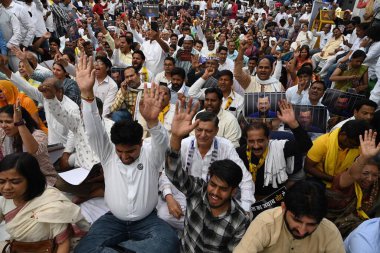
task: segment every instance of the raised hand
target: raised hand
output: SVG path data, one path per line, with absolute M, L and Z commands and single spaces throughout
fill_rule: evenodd
M 163 99 L 163 95 L 159 95 L 159 89 L 158 85 L 154 84 L 152 84 L 150 91 L 148 90 L 147 85 L 145 82 L 144 87 L 144 96 L 142 100 L 140 102 L 140 106 L 139 106 L 141 114 L 146 121 L 149 128 L 151 128 L 157 125 L 159 113 L 161 112 L 161 107 Z
M 93 66 L 93 61 L 91 55 L 87 60 L 87 56 L 84 54 L 82 54 L 76 66 L 76 81 L 81 91 L 82 98 L 83 97 L 85 97 L 90 99 L 94 98 L 93 88 L 95 81 L 95 70 Z
M 277 112 L 277 117 L 283 122 L 289 125 L 289 127 L 293 129 L 298 127 L 299 125 L 296 119 L 294 111 L 291 104 L 285 100 L 280 100 L 278 103 L 280 109 L 281 110 Z
M 191 132 L 195 129 L 198 124 L 199 121 L 192 122 L 192 120 L 198 110 L 199 104 L 197 103 L 193 108 L 192 103 L 192 98 L 190 98 L 187 105 L 187 107 L 185 110 L 185 105 L 186 104 L 177 102 L 176 105 L 175 115 L 172 122 L 172 138 L 176 137 L 181 139 L 185 137 Z
M 13 119 L 14 123 L 20 122 L 22 119 L 22 109 L 20 99 L 18 99 L 20 98 L 16 99 L 16 101 L 14 105 L 14 112 Z
M 12 54 L 13 52 L 20 61 L 25 61 L 27 58 L 27 53 L 25 47 L 22 51 L 20 48 L 16 47 L 13 47 L 11 48 Z
M 243 39 L 240 43 L 239 51 L 245 52 L 246 51 L 248 47 L 248 43 L 244 40 Z
M 377 133 L 371 129 L 367 131 L 365 131 L 364 136 L 360 135 L 360 154 L 363 158 L 368 159 L 370 159 L 380 153 L 380 143 L 376 146 L 375 140 L 376 142 L 376 137 Z

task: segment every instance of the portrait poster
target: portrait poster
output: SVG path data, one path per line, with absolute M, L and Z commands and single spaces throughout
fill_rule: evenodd
M 254 93 L 245 93 L 244 97 L 245 101 L 244 114 L 247 119 L 272 119 L 277 118 L 277 111 L 279 110 L 278 103 L 281 99 L 285 99 L 285 92 L 258 92 Z
M 155 4 L 144 4 L 142 7 L 141 11 L 143 15 L 149 18 L 150 17 L 159 17 L 159 5 Z
M 327 108 L 324 106 L 297 105 L 293 105 L 293 107 L 295 114 L 297 120 L 303 129 L 308 132 L 315 133 L 326 133 L 327 123 Z
M 207 12 L 207 16 L 211 18 L 217 18 L 218 16 L 218 11 L 216 10 L 208 10 Z
M 357 103 L 362 100 L 365 99 L 365 96 L 360 94 L 345 92 L 339 90 L 333 89 L 327 89 L 324 96 L 322 100 L 322 104 L 326 106 L 328 110 L 331 115 L 336 115 L 348 118 L 353 116 L 354 106 L 355 108 L 356 102 Z

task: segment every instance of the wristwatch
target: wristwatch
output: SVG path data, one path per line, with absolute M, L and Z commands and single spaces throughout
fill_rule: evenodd
M 21 126 L 22 126 L 26 124 L 25 120 L 23 119 L 22 118 L 19 122 L 15 122 L 14 125 L 14 126 L 18 126 L 16 127 Z

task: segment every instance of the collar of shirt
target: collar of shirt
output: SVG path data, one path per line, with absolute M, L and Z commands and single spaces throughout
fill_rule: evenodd
M 104 85 L 109 83 L 109 78 L 111 78 L 107 75 L 104 79 L 104 80 L 100 82 L 96 79 L 96 82 L 99 86 L 104 84 Z

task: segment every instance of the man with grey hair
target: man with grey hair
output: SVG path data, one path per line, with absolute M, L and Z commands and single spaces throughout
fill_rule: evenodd
M 27 95 L 31 98 L 39 103 L 43 104 L 45 111 L 47 123 L 49 128 L 48 141 L 48 145 L 60 143 L 66 146 L 67 138 L 69 132 L 68 128 L 59 123 L 52 114 L 50 110 L 46 100 L 41 92 L 37 88 L 30 85 L 23 77 L 18 74 L 12 72 L 7 66 L 7 57 L 3 56 L 0 56 L 0 71 L 4 73 L 10 80 L 14 84 Z M 56 96 L 60 103 L 63 108 L 64 108 L 73 115 L 77 113 L 78 117 L 80 113 L 78 105 L 70 99 L 64 95 L 63 83 L 54 77 L 45 79 L 42 85 L 54 85 L 57 91 Z

